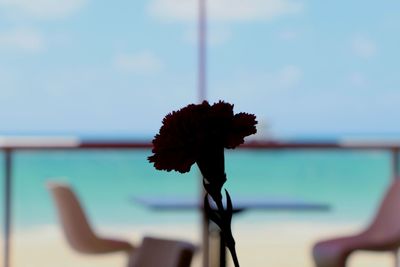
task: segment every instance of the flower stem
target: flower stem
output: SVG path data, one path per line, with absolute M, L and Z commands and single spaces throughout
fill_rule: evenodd
M 232 214 L 227 214 L 232 212 L 233 211 L 225 210 L 223 205 L 222 203 L 222 199 L 218 199 L 217 201 L 214 200 L 217 206 L 218 210 L 218 212 L 223 221 L 223 224 L 219 225 L 220 229 L 221 232 L 224 237 L 224 242 L 226 246 L 229 250 L 231 254 L 234 264 L 235 267 L 240 267 L 235 248 L 235 242 L 232 235 L 230 223 L 230 219 L 227 219 L 232 217 Z
M 236 252 L 235 247 L 234 247 L 230 249 L 230 251 L 234 264 L 235 267 L 239 267 L 239 263 Z

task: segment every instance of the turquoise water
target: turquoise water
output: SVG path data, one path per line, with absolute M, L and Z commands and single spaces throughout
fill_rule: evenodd
M 146 150 L 114 151 L 41 151 L 19 152 L 14 155 L 13 208 L 13 221 L 17 228 L 51 224 L 56 223 L 55 210 L 45 186 L 46 181 L 55 179 L 69 182 L 74 186 L 92 220 L 111 225 L 152 224 L 182 221 L 187 222 L 194 222 L 199 220 L 197 212 L 155 212 L 135 203 L 130 199 L 134 196 L 183 196 L 198 195 L 199 177 L 195 165 L 189 174 L 156 171 L 146 159 L 150 152 Z M 251 222 L 261 222 L 275 220 L 306 220 L 355 222 L 367 220 L 373 213 L 386 187 L 390 181 L 390 157 L 388 153 L 377 151 L 308 151 L 298 150 L 270 151 L 228 150 L 226 154 L 226 171 L 229 179 L 226 185 L 234 201 L 236 197 L 278 196 L 297 197 L 312 201 L 328 203 L 332 205 L 331 212 L 309 212 L 303 213 L 281 212 L 248 212 L 237 217 L 236 221 Z M 3 217 L 3 204 L 0 210 Z

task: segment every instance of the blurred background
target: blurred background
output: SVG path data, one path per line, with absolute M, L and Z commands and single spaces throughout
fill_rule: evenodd
M 198 69 L 197 0 L 102 1 L 82 0 L 0 0 L 0 144 L 12 136 L 71 136 L 86 140 L 149 142 L 158 131 L 163 117 L 169 112 L 198 101 L 197 74 Z M 234 0 L 209 0 L 208 5 L 207 67 L 207 98 L 211 103 L 222 99 L 235 104 L 235 112 L 255 113 L 258 120 L 258 133 L 252 140 L 279 140 L 301 142 L 336 142 L 346 140 L 377 140 L 394 142 L 400 139 L 400 126 L 397 122 L 400 106 L 399 46 L 400 42 L 400 2 L 380 1 Z M 74 186 L 97 229 L 138 242 L 144 234 L 171 236 L 201 242 L 200 217 L 197 212 L 155 212 L 131 200 L 135 196 L 191 196 L 199 194 L 200 182 L 195 168 L 188 174 L 157 172 L 147 161 L 150 149 L 121 150 L 40 150 L 16 151 L 13 155 L 12 219 L 12 267 L 35 266 L 122 266 L 126 257 L 119 255 L 94 257 L 73 253 L 63 239 L 50 196 L 44 185 L 49 180 L 66 181 Z M 286 196 L 327 203 L 333 208 L 327 213 L 249 212 L 237 216 L 234 222 L 239 258 L 244 266 L 312 266 L 311 245 L 321 238 L 354 231 L 366 225 L 372 216 L 385 189 L 391 180 L 391 154 L 381 150 L 239 150 L 227 152 L 226 167 L 229 189 L 233 198 L 240 196 Z M 353 266 L 390 266 L 387 255 L 361 254 L 351 259 Z M 4 227 L 4 203 L 1 199 L 0 222 Z M 200 267 L 201 256 L 196 256 L 194 264 Z M 0 167 L 3 180 L 4 163 Z

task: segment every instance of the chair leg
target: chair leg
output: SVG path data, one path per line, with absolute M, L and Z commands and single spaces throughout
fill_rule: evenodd
M 393 252 L 394 260 L 394 266 L 396 267 L 400 267 L 400 262 L 398 253 L 399 249 L 395 249 Z

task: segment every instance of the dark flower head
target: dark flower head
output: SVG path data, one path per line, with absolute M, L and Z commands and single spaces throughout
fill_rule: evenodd
M 153 140 L 153 155 L 148 158 L 150 162 L 154 163 L 156 169 L 169 171 L 174 170 L 183 173 L 190 171 L 191 166 L 201 157 L 207 155 L 207 151 L 220 147 L 232 149 L 243 143 L 246 136 L 256 133 L 256 117 L 251 114 L 241 113 L 233 114 L 233 105 L 222 101 L 211 105 L 206 101 L 200 104 L 191 104 L 179 110 L 168 114 L 163 120 L 163 124 L 159 132 Z

